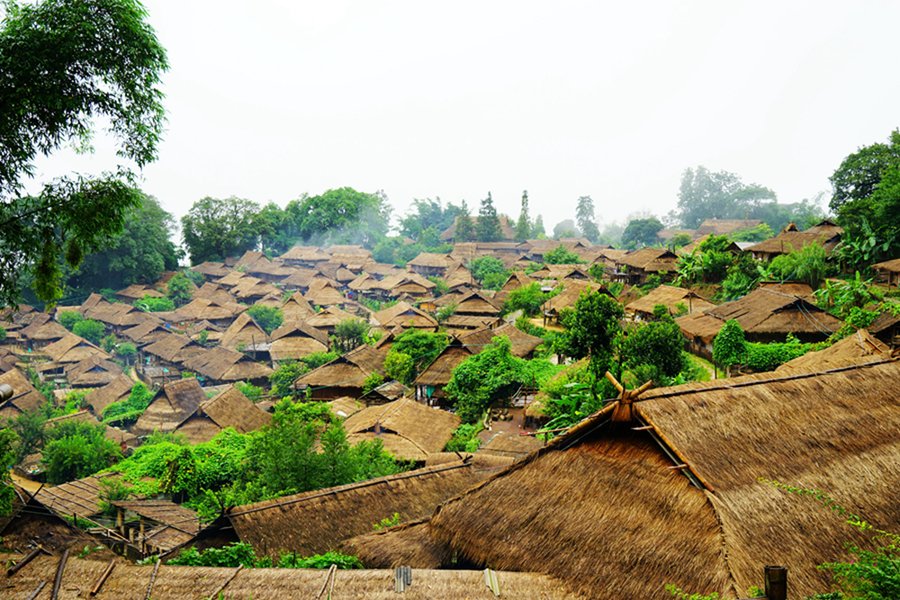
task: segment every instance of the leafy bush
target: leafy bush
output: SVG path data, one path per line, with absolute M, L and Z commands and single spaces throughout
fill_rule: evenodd
M 72 332 L 77 335 L 94 344 L 99 344 L 105 332 L 105 326 L 100 322 L 88 319 L 84 319 L 76 322 L 73 327 Z
M 105 426 L 81 422 L 65 421 L 47 430 L 47 442 L 44 447 L 42 460 L 48 480 L 51 484 L 60 484 L 89 476 L 112 465 L 122 458 L 120 449 L 113 441 L 105 437 Z
M 370 329 L 369 323 L 363 319 L 354 317 L 341 320 L 335 327 L 334 334 L 331 338 L 333 346 L 336 350 L 342 353 L 348 352 L 366 343 L 366 337 Z
M 545 264 L 579 264 L 584 262 L 578 255 L 568 250 L 565 245 L 561 244 L 543 256 Z
M 101 415 L 103 423 L 118 423 L 125 424 L 135 422 L 143 413 L 146 410 L 153 398 L 153 394 L 147 389 L 146 385 L 139 381 L 134 384 L 128 398 L 124 400 L 116 402 L 106 407 Z
M 192 282 L 186 277 L 184 273 L 176 273 L 169 281 L 167 285 L 167 295 L 176 306 L 181 306 L 191 301 Z M 203 286 L 203 278 L 202 274 L 189 271 L 187 272 L 191 274 L 200 276 L 200 283 L 193 282 L 198 286 Z
M 726 322 L 717 335 L 713 343 L 714 347 L 713 355 L 716 362 L 726 367 L 730 367 L 741 362 L 747 350 L 747 344 L 743 330 L 740 325 L 736 320 L 733 319 Z
M 269 381 L 272 387 L 271 390 L 272 394 L 280 396 L 288 395 L 298 393 L 291 386 L 295 380 L 305 373 L 309 371 L 309 367 L 303 362 L 290 360 L 282 362 L 278 365 L 278 369 L 269 376 Z
M 283 553 L 275 564 L 268 557 L 258 558 L 252 546 L 245 542 L 235 542 L 220 548 L 211 548 L 201 551 L 191 547 L 183 551 L 178 557 L 168 561 L 168 565 L 223 567 L 235 568 L 242 565 L 246 568 L 269 568 L 326 569 L 334 565 L 339 569 L 360 569 L 364 567 L 357 557 L 331 551 L 325 554 L 308 557 L 301 557 L 297 554 Z
M 541 286 L 538 282 L 534 282 L 526 286 L 523 286 L 510 292 L 507 296 L 503 308 L 503 313 L 508 314 L 521 309 L 526 316 L 533 317 L 541 314 L 541 307 L 546 301 L 560 293 L 561 289 L 558 288 L 548 294 L 541 291 Z
M 448 344 L 447 334 L 442 332 L 433 333 L 412 329 L 408 329 L 396 337 L 387 356 L 385 363 L 385 371 L 391 364 L 391 370 L 387 373 L 391 377 L 406 384 L 411 383 L 428 365 L 432 363 Z M 406 364 L 407 360 L 412 362 L 411 368 Z M 398 355 L 404 355 L 405 359 Z
M 73 331 L 75 324 L 85 319 L 79 312 L 66 310 L 60 313 L 58 321 L 66 330 Z
M 134 301 L 133 305 L 138 308 L 147 312 L 166 312 L 175 310 L 175 303 L 171 298 L 165 297 L 154 297 L 146 294 L 144 297 L 138 300 Z
M 258 304 L 251 306 L 246 313 L 255 320 L 257 324 L 265 330 L 267 334 L 270 334 L 281 326 L 284 319 L 283 314 L 280 308 Z
M 480 446 L 480 441 L 476 436 L 482 429 L 480 425 L 464 424 L 459 426 L 453 433 L 451 440 L 446 443 L 444 450 L 450 452 L 467 452 L 472 453 L 477 452 Z
M 365 394 L 384 384 L 385 380 L 383 376 L 377 371 L 372 373 L 364 380 L 363 385 L 363 393 Z
M 248 381 L 234 383 L 234 387 L 252 401 L 257 401 L 263 397 L 268 395 L 268 391 L 263 388 L 252 384 Z
M 501 281 L 500 286 L 508 276 L 508 273 L 500 260 L 492 256 L 483 256 L 472 261 L 469 266 L 470 271 L 476 280 L 483 283 L 489 275 L 497 275 L 502 276 L 503 281 Z
M 416 376 L 415 363 L 409 355 L 402 352 L 396 352 L 392 347 L 385 359 L 383 367 L 385 372 L 389 377 L 406 385 L 410 384 L 414 381 Z
M 668 309 L 663 307 L 665 313 L 659 321 L 645 323 L 629 331 L 620 345 L 620 358 L 625 368 L 632 368 L 642 365 L 653 365 L 660 375 L 669 378 L 674 377 L 685 369 L 685 361 L 683 353 L 684 338 L 679 327 L 668 313 Z M 654 380 L 659 382 L 658 378 Z
M 802 344 L 795 339 L 784 343 L 748 343 L 746 352 L 742 363 L 755 371 L 772 371 L 781 365 L 814 349 L 814 344 Z

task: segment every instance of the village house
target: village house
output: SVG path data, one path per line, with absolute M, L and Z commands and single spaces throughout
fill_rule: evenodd
M 817 234 L 807 231 L 802 232 L 792 223 L 775 237 L 747 247 L 744 251 L 751 252 L 755 259 L 769 261 L 778 256 L 800 251 L 806 246 L 812 244 L 820 244 L 825 250 L 829 256 L 840 241 L 840 234 L 836 230 L 822 226 Z
M 423 252 L 407 263 L 408 269 L 423 276 L 431 276 L 444 277 L 447 271 L 455 262 L 449 255 L 436 253 Z
M 274 372 L 271 368 L 252 359 L 245 354 L 233 351 L 226 348 L 217 347 L 191 358 L 184 363 L 184 368 L 197 373 L 200 379 L 207 385 L 218 385 L 244 381 L 250 382 L 254 385 L 268 385 L 268 377 Z
M 654 320 L 653 312 L 656 305 L 664 305 L 669 311 L 669 315 L 678 316 L 700 312 L 711 308 L 716 305 L 687 289 L 666 285 L 660 285 L 652 290 L 646 295 L 625 305 L 626 313 L 632 313 L 633 319 L 647 321 Z
M 277 363 L 292 360 L 297 360 L 314 353 L 327 351 L 329 342 L 328 335 L 325 331 L 316 328 L 308 323 L 300 321 L 290 321 L 271 334 L 269 348 L 269 354 L 273 362 Z
M 677 258 L 676 254 L 667 249 L 651 248 L 645 248 L 632 252 L 621 258 L 613 275 L 616 280 L 628 285 L 644 285 L 650 275 L 654 275 L 665 281 L 673 279 L 677 271 Z
M 364 382 L 369 376 L 381 370 L 388 348 L 379 345 L 373 346 L 363 345 L 299 377 L 293 384 L 294 388 L 301 391 L 309 390 L 310 398 L 316 401 L 327 401 L 342 397 L 358 398 L 362 397 Z
M 105 409 L 114 403 L 127 399 L 130 395 L 134 386 L 134 382 L 125 374 L 121 374 L 109 383 L 101 387 L 94 389 L 84 396 L 84 402 L 88 404 L 95 416 L 102 418 Z
M 227 428 L 231 428 L 241 434 L 249 433 L 271 423 L 273 416 L 258 407 L 239 390 L 230 384 L 223 390 L 211 398 L 201 402 L 194 412 L 175 427 L 174 431 L 185 436 L 192 445 L 207 442 Z

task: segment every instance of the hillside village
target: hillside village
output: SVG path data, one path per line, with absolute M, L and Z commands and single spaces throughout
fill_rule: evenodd
M 75 554 L 89 562 L 66 568 L 63 584 L 85 590 L 97 584 L 106 563 L 117 565 L 105 584 L 112 594 L 134 595 L 149 577 L 185 596 L 212 597 L 226 584 L 229 597 L 273 598 L 319 587 L 325 572 L 268 579 L 262 592 L 253 568 L 235 576 L 234 566 L 290 566 L 311 556 L 374 570 L 412 566 L 412 586 L 426 581 L 474 598 L 493 592 L 466 570 L 497 569 L 503 596 L 665 598 L 666 586 L 735 598 L 762 586 L 765 565 L 787 566 L 792 596 L 828 591 L 831 577 L 816 567 L 842 556 L 845 543 L 867 544 L 867 537 L 807 498 L 759 481 L 825 492 L 837 503 L 892 532 L 900 519 L 889 490 L 897 472 L 897 362 L 896 260 L 874 266 L 882 279 L 865 286 L 867 295 L 846 306 L 821 291 L 849 285 L 846 280 L 759 279 L 737 299 L 723 300 L 721 279 L 694 266 L 706 257 L 759 267 L 812 249 L 828 261 L 844 230 L 828 219 L 802 231 L 793 225 L 762 242 L 732 242 L 730 236 L 760 222 L 708 220 L 680 247 L 664 244 L 628 251 L 577 239 L 453 243 L 453 227 L 444 233 L 452 251 L 419 253 L 403 267 L 376 262 L 362 245 L 296 246 L 272 258 L 256 251 L 176 272 L 46 313 L 25 305 L 7 313 L 2 351 L 2 418 L 18 435 L 12 515 L 3 521 L 2 547 L 35 561 L 6 583 L 24 594 Z M 336 588 L 380 594 L 351 570 L 330 575 Z M 502 275 L 494 289 L 483 288 L 485 264 Z

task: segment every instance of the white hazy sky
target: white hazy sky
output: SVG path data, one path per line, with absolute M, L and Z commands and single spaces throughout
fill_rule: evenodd
M 300 195 L 345 186 L 368 192 L 384 190 L 398 214 L 404 213 L 413 198 L 434 198 L 476 206 L 490 189 L 499 212 L 517 216 L 522 189 L 529 192 L 532 215 L 542 214 L 549 231 L 557 221 L 573 217 L 578 196 L 592 195 L 600 222 L 622 219 L 644 209 L 662 215 L 674 208 L 682 171 L 698 165 L 731 172 L 776 191 L 781 202 L 794 202 L 831 189 L 828 179 L 844 157 L 862 145 L 884 141 L 899 124 L 900 79 L 896 75 L 896 26 L 900 21 L 900 1 L 699 1 L 597 2 L 457 1 L 453 2 L 245 0 L 145 0 L 150 22 L 169 53 L 171 68 L 164 78 L 169 123 L 158 161 L 145 169 L 143 188 L 179 218 L 203 196 L 236 196 L 283 205 Z M 71 171 L 96 172 L 116 166 L 101 138 L 93 158 L 60 155 L 40 163 L 43 180 Z

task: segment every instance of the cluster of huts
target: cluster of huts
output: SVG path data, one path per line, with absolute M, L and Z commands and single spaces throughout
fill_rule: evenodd
M 414 597 L 667 598 L 666 586 L 742 599 L 750 586 L 761 587 L 765 565 L 787 565 L 793 598 L 829 589 L 829 576 L 815 566 L 845 557 L 844 544 L 872 545 L 870 540 L 806 496 L 787 493 L 767 480 L 798 488 L 821 490 L 883 530 L 896 531 L 900 517 L 889 491 L 900 481 L 898 366 L 892 355 L 899 320 L 888 315 L 825 350 L 807 354 L 772 372 L 627 394 L 547 443 L 538 436 L 497 432 L 474 454 L 440 452 L 461 421 L 446 409 L 445 389 L 454 368 L 502 334 L 510 338 L 513 353 L 528 359 L 541 342 L 499 316 L 509 292 L 535 282 L 560 292 L 543 306 L 543 325 L 552 326 L 586 289 L 608 293 L 586 270 L 601 263 L 609 278 L 630 286 L 673 273 L 678 254 L 661 248 L 628 253 L 572 239 L 560 242 L 587 264 L 550 265 L 526 275 L 523 268 L 557 247 L 560 241 L 532 240 L 528 242 L 458 243 L 449 255 L 423 253 L 402 269 L 377 263 L 361 247 L 294 248 L 275 261 L 253 251 L 239 258 L 195 267 L 205 278 L 188 303 L 169 313 L 144 313 L 127 302 L 161 293 L 165 282 L 121 290 L 117 304 L 97 295 L 51 316 L 23 307 L 9 315 L 8 337 L 0 354 L 0 380 L 15 391 L 0 407 L 1 419 L 38 408 L 45 400 L 17 366 L 27 361 L 40 379 L 65 389 L 90 388 L 86 410 L 59 418 L 96 421 L 110 404 L 127 397 L 135 380 L 144 381 L 155 393 L 150 406 L 128 432 L 109 427 L 107 435 L 128 447 L 154 431 L 183 433 L 191 442 L 207 441 L 228 426 L 245 433 L 270 423 L 269 403 L 255 403 L 233 385 L 241 380 L 263 385 L 278 364 L 330 348 L 335 326 L 347 318 L 364 318 L 382 337 L 298 377 L 293 386 L 311 399 L 330 402 L 353 443 L 378 438 L 392 454 L 418 467 L 402 474 L 230 508 L 210 524 L 168 499 L 115 501 L 116 521 L 84 532 L 60 517 L 98 518 L 104 475 L 30 492 L 17 488 L 13 515 L 0 527 L 5 549 L 35 556 L 3 582 L 12 597 L 26 597 L 59 572 L 63 590 L 95 590 L 100 597 L 273 597 L 313 596 L 330 586 L 334 596 L 379 597 L 401 591 Z M 691 351 L 708 357 L 713 339 L 726 320 L 737 319 L 750 341 L 781 341 L 789 332 L 804 341 L 820 341 L 843 325 L 813 303 L 809 286 L 771 281 L 737 301 L 716 305 L 691 291 L 665 284 L 624 302 L 629 320 L 649 320 L 660 303 L 676 316 Z M 106 562 L 122 560 L 104 548 L 80 560 L 65 555 L 99 539 L 132 559 L 154 553 L 168 560 L 191 548 L 201 550 L 244 541 L 274 560 L 283 552 L 311 555 L 337 550 L 358 556 L 368 570 L 328 572 L 117 565 L 106 574 Z M 448 332 L 448 344 L 408 387 L 392 380 L 366 392 L 363 381 L 379 372 L 396 337 L 408 329 Z M 58 315 L 73 309 L 138 347 L 131 365 L 59 326 Z M 773 240 L 735 250 L 767 257 L 813 239 L 828 246 L 838 234 L 826 222 L 804 232 L 786 230 Z M 515 271 L 497 293 L 479 289 L 466 264 L 488 254 Z M 281 308 L 285 323 L 269 334 L 245 311 L 254 303 Z M 698 230 L 694 244 L 739 222 Z M 435 314 L 452 302 L 456 312 L 439 324 Z M 401 524 L 376 531 L 376 524 L 393 518 Z M 376 312 L 368 300 L 394 303 Z M 450 290 L 438 296 L 436 278 Z

